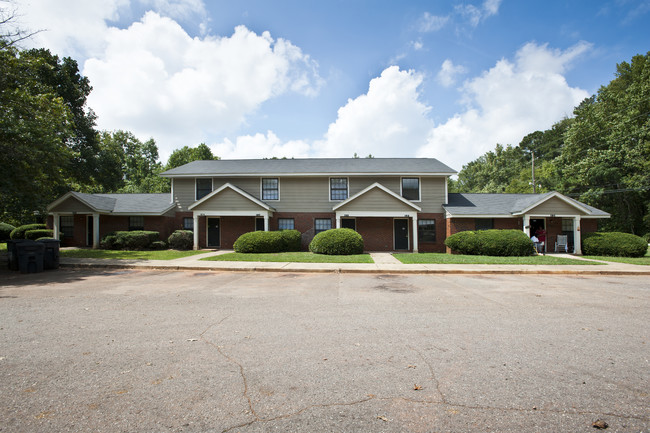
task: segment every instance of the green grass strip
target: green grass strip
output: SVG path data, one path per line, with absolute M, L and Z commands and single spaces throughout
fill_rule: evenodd
M 599 256 L 584 256 L 585 258 L 593 260 L 599 260 L 611 262 L 624 263 L 628 264 L 639 265 L 650 266 L 650 253 L 646 254 L 646 256 L 636 258 L 624 257 Z
M 228 253 L 220 255 L 208 257 L 201 259 L 207 261 L 243 261 L 266 262 L 286 262 L 309 263 L 375 263 L 369 254 L 349 255 L 330 255 L 314 254 L 310 252 L 285 252 L 283 253 Z
M 145 251 L 132 251 L 110 250 L 88 249 L 65 249 L 60 251 L 61 257 L 80 258 L 118 259 L 123 260 L 171 260 L 208 252 L 206 251 L 189 251 L 167 250 Z
M 503 257 L 487 256 L 434 253 L 397 253 L 392 255 L 404 264 L 481 264 L 526 265 L 595 265 L 599 264 L 598 262 L 588 261 L 558 257 L 546 255 L 522 257 Z

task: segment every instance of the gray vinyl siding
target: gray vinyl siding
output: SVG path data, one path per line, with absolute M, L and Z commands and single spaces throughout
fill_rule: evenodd
M 364 194 L 338 209 L 340 211 L 366 211 L 370 212 L 397 211 L 413 212 L 414 209 L 396 198 L 383 191 L 378 188 L 374 188 Z
M 76 199 L 71 197 L 64 201 L 54 208 L 50 210 L 50 212 L 59 213 L 75 212 L 82 213 L 90 213 L 94 212 L 93 210 Z
M 527 212 L 527 214 L 552 215 L 585 215 L 585 213 L 561 200 L 558 198 L 554 197 Z
M 257 211 L 261 209 L 259 205 L 246 198 L 229 188 L 225 189 L 193 209 L 195 211 L 229 211 L 234 210 Z
M 314 176 L 286 177 L 279 176 L 280 201 L 267 200 L 267 204 L 275 208 L 277 212 L 329 212 L 341 201 L 330 201 L 330 191 L 329 176 Z M 445 201 L 444 188 L 445 182 L 443 177 L 420 177 L 421 187 L 421 201 L 414 204 L 422 208 L 422 212 L 438 213 L 443 212 L 442 207 Z M 376 182 L 387 188 L 399 196 L 401 177 L 397 176 L 376 177 L 366 176 L 348 176 L 348 183 L 349 198 Z M 213 177 L 213 189 L 217 189 L 225 183 L 229 183 L 245 191 L 254 197 L 260 199 L 261 193 L 261 177 Z M 185 210 L 195 202 L 195 180 L 191 178 L 175 178 L 174 183 L 174 198 L 180 210 Z

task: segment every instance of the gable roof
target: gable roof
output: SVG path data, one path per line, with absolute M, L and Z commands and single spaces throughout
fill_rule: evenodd
M 514 216 L 521 215 L 554 197 L 559 198 L 583 213 L 588 217 L 608 218 L 610 214 L 556 192 L 550 192 L 542 194 L 472 193 L 448 193 L 448 203 L 442 206 L 452 217 L 465 216 Z
M 421 211 L 420 207 L 412 203 L 408 200 L 403 198 L 384 186 L 377 182 L 376 182 L 361 191 L 338 204 L 333 207 L 335 211 L 347 205 L 351 202 L 366 194 L 370 191 L 374 189 L 378 189 L 384 192 L 388 195 L 400 202 L 412 208 L 417 211 Z
M 179 167 L 160 173 L 164 177 L 185 177 L 212 176 L 281 175 L 285 176 L 304 175 L 445 175 L 454 175 L 456 171 L 434 158 L 311 158 L 307 159 L 262 159 L 224 160 L 194 161 Z
M 161 215 L 172 209 L 175 205 L 170 202 L 170 193 L 141 194 L 91 194 L 75 192 L 69 192 L 51 203 L 46 209 L 50 212 L 62 203 L 71 198 L 77 200 L 89 208 L 94 212 L 107 214 L 128 215 L 140 214 L 157 215 Z
M 191 210 L 199 206 L 207 201 L 224 190 L 229 189 L 237 193 L 259 206 L 269 211 L 275 212 L 275 209 L 263 202 L 259 200 L 245 191 L 229 183 L 226 183 L 220 187 L 194 203 L 188 207 L 188 210 Z

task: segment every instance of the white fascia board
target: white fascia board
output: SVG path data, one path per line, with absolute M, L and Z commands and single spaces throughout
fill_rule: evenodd
M 300 173 L 288 173 L 268 172 L 252 173 L 218 173 L 208 174 L 204 173 L 186 174 L 174 174 L 170 175 L 160 174 L 161 177 L 176 178 L 204 178 L 213 177 L 217 178 L 222 177 L 349 177 L 365 177 L 388 176 L 398 177 L 435 176 L 443 176 L 448 177 L 457 174 L 457 172 L 448 173 L 428 172 L 419 172 L 415 173 L 405 172 L 385 172 L 367 173 L 345 172 L 322 172 Z
M 103 211 L 100 211 L 96 208 L 78 196 L 72 191 L 70 191 L 49 205 L 48 204 L 47 210 L 49 211 L 69 198 L 72 197 L 93 210 L 95 214 L 96 213 L 100 213 Z
M 267 211 L 261 210 L 259 211 L 193 211 L 193 215 L 198 216 L 207 216 L 211 217 L 228 216 L 264 216 L 265 214 L 272 218 L 273 212 L 269 210 Z
M 417 217 L 417 212 L 411 212 L 405 211 L 399 212 L 397 211 L 393 212 L 371 211 L 363 212 L 365 211 L 336 211 L 336 218 L 359 217 L 391 217 L 396 218 L 413 217 L 413 218 Z
M 377 182 L 375 182 L 361 191 L 336 205 L 333 208 L 334 212 L 339 208 L 349 203 L 371 190 L 371 189 L 378 188 L 400 201 L 405 204 L 406 204 L 414 209 L 419 212 L 421 211 L 421 208 L 418 206 L 398 195 L 384 186 Z
M 446 211 L 446 217 L 449 218 L 505 218 L 503 219 L 510 218 L 519 218 L 522 216 L 516 215 L 491 214 L 452 214 L 448 211 Z
M 246 192 L 235 186 L 229 183 L 225 183 L 224 185 L 197 201 L 188 207 L 188 210 L 191 210 L 201 204 L 208 200 L 222 191 L 227 188 L 228 188 L 241 195 L 245 198 L 260 206 L 268 211 L 275 211 L 272 207 L 261 201 L 252 196 Z
M 586 208 L 582 206 L 577 202 L 572 200 L 565 196 L 557 192 L 554 192 L 545 198 L 534 203 L 530 205 L 526 208 L 520 211 L 512 214 L 515 215 L 522 215 L 528 213 L 528 211 L 540 205 L 553 198 L 557 198 L 563 201 L 571 206 L 584 212 L 587 214 L 591 214 L 591 212 Z

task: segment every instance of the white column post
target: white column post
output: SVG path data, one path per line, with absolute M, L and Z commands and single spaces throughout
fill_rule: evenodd
M 417 253 L 418 251 L 418 220 L 417 213 L 414 213 L 412 218 L 413 228 L 412 230 L 413 234 L 413 253 Z
M 580 227 L 580 223 L 581 219 L 580 216 L 576 216 L 575 218 L 574 216 L 574 254 L 580 255 L 582 254 L 581 250 Z
M 267 211 L 264 216 L 264 231 L 269 231 L 269 214 Z
M 95 249 L 99 248 L 100 242 L 100 235 L 99 230 L 100 224 L 100 216 L 98 213 L 94 213 L 93 216 L 93 243 L 92 248 Z
M 341 217 L 339 213 L 337 211 L 336 216 L 336 229 L 341 228 Z
M 198 215 L 195 211 L 193 214 L 193 249 L 198 251 L 199 247 L 199 219 Z
M 53 213 L 53 235 L 54 239 L 59 239 L 60 225 L 59 213 Z
M 523 230 L 528 236 L 530 239 L 530 216 L 526 214 L 523 217 Z

